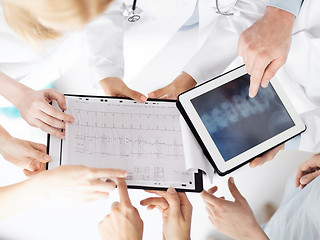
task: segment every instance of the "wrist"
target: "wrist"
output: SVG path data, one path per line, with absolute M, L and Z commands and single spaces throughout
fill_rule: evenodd
M 242 240 L 269 240 L 269 239 L 263 230 L 258 223 L 254 225 L 250 228 L 249 227 L 250 233 L 250 235 Z
M 14 139 L 1 125 L 0 127 L 0 154 L 3 154 L 5 150 L 7 147 L 8 143 L 12 142 L 13 138 Z

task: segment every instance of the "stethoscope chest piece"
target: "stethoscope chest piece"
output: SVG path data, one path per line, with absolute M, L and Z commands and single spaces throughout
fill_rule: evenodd
M 128 21 L 133 23 L 139 21 L 141 17 L 140 16 L 140 12 L 141 14 L 142 10 L 138 8 L 135 8 L 133 11 L 133 6 L 131 6 L 127 7 L 123 12 L 123 15 Z

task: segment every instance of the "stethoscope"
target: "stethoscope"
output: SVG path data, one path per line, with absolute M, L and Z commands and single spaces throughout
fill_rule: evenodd
M 238 13 L 239 12 L 235 12 L 235 7 L 238 1 L 239 0 L 236 0 L 234 4 L 226 11 L 221 11 L 219 5 L 219 0 L 216 0 L 216 11 L 217 13 L 222 15 L 229 16 L 238 15 L 234 13 Z
M 130 6 L 123 11 L 123 16 L 125 16 L 129 22 L 133 23 L 138 21 L 141 17 L 140 14 L 142 11 L 142 10 L 136 7 L 137 1 L 138 0 L 133 0 L 133 2 L 132 6 Z M 238 0 L 235 1 L 231 8 L 226 11 L 221 11 L 219 5 L 219 0 L 215 0 L 216 2 L 216 11 L 217 13 L 222 15 L 229 16 L 235 15 L 235 13 L 234 9 L 238 1 Z
M 133 23 L 139 21 L 141 17 L 140 16 L 140 12 L 141 14 L 142 10 L 136 7 L 137 0 L 133 0 L 133 2 L 132 6 L 130 6 L 123 11 L 123 16 L 125 16 L 129 22 Z

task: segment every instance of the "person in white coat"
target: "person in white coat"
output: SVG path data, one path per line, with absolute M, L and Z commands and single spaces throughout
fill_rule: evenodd
M 235 4 L 235 7 L 229 10 L 235 14 L 226 16 L 218 14 L 215 1 L 199 0 L 199 28 L 200 48 L 183 69 L 181 74 L 169 85 L 150 93 L 147 97 L 154 98 L 166 97 L 176 98 L 178 94 L 193 87 L 222 73 L 237 56 L 238 39 L 241 33 L 245 31 L 239 41 L 239 54 L 244 55 L 247 45 L 260 44 L 261 32 L 265 33 L 265 40 L 268 44 L 268 51 L 276 46 L 276 54 L 271 55 L 274 59 L 281 58 L 281 64 L 284 64 L 290 44 L 292 26 L 299 9 L 299 3 L 293 5 L 298 7 L 283 7 L 280 0 L 270 2 L 257 0 L 218 1 L 222 8 L 228 9 Z M 103 25 L 106 27 L 116 23 L 117 27 L 112 34 L 104 32 L 91 48 L 95 54 L 93 58 L 93 69 L 96 68 L 98 73 L 95 79 L 96 83 L 99 81 L 106 94 L 113 96 L 127 96 L 141 102 L 146 100 L 147 96 L 128 88 L 122 80 L 124 76 L 123 43 L 124 32 L 137 43 L 130 52 L 134 55 L 143 55 L 146 62 L 166 44 L 181 27 L 191 15 L 197 3 L 194 1 L 169 3 L 165 2 L 159 7 L 156 3 L 152 5 L 146 1 L 141 0 L 136 3 L 142 11 L 140 20 L 134 23 L 129 23 L 122 15 L 122 11 L 132 5 L 132 1 L 126 1 L 123 6 L 119 0 L 119 8 L 115 9 L 112 16 L 101 16 L 99 22 L 92 22 L 96 27 L 87 31 L 88 38 L 93 38 Z M 256 48 L 251 51 L 251 55 L 243 60 L 247 63 L 253 62 L 260 49 Z M 267 20 L 277 22 L 276 28 L 272 25 L 261 26 L 260 22 Z M 171 9 L 174 3 L 177 10 L 172 17 L 173 11 L 164 12 L 164 8 Z M 255 29 L 261 29 L 256 35 L 249 27 L 254 23 Z M 275 71 L 269 67 L 266 72 Z M 284 40 L 284 44 L 279 44 L 280 40 Z M 250 40 L 245 36 L 251 34 Z M 282 27 L 285 31 L 277 31 Z M 254 86 L 256 93 L 258 88 Z M 113 40 L 116 35 L 117 41 Z M 103 65 L 105 70 L 101 71 Z M 265 7 L 269 6 L 266 12 Z M 272 75 L 268 74 L 268 79 Z M 265 16 L 261 18 L 265 12 Z
M 0 6 L 0 93 L 4 98 L 0 98 L 0 107 L 8 106 L 8 102 L 16 106 L 22 117 L 32 126 L 37 127 L 48 133 L 60 138 L 64 139 L 64 134 L 60 129 L 64 128 L 66 122 L 72 123 L 74 118 L 52 107 L 49 102 L 56 101 L 62 110 L 66 110 L 66 105 L 64 95 L 53 89 L 41 90 L 51 82 L 59 78 L 64 71 L 76 60 L 82 50 L 85 46 L 85 35 L 80 31 L 86 23 L 92 20 L 103 12 L 110 4 L 111 0 L 78 1 L 72 0 L 64 1 L 50 1 L 40 0 L 31 2 L 24 0 L 20 1 L 10 0 L 1 0 Z

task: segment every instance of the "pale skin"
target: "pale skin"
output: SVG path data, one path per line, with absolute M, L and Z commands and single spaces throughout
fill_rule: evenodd
M 65 122 L 73 123 L 75 118 L 55 108 L 49 104 L 52 101 L 56 101 L 58 104 L 61 110 L 65 111 L 67 108 L 65 99 L 64 95 L 53 89 L 49 89 L 38 91 L 36 91 L 18 82 L 1 72 L 0 73 L 0 86 L 7 86 L 4 88 L 0 88 L 0 94 L 13 104 L 19 111 L 23 119 L 26 120 L 29 125 L 39 128 L 44 131 L 48 133 L 61 139 L 65 139 L 65 134 L 60 130 L 65 128 Z
M 229 178 L 228 182 L 228 186 L 230 191 L 235 201 L 230 201 L 214 196 L 214 194 L 217 190 L 216 186 L 212 188 L 207 191 L 204 190 L 201 195 L 206 206 L 206 209 L 208 213 L 208 217 L 211 223 L 215 226 L 218 231 L 222 232 L 235 239 L 240 240 L 267 240 L 269 239 L 261 228 L 256 219 L 247 201 L 241 194 L 234 183 L 233 178 Z
M 174 188 L 170 188 L 166 191 L 146 191 L 158 195 L 158 197 L 152 197 L 145 199 L 140 202 L 141 205 L 146 206 L 150 210 L 156 208 L 162 213 L 163 225 L 163 240 L 190 240 L 191 223 L 192 215 L 192 206 L 187 197 L 185 193 L 177 193 Z
M 297 187 L 301 186 L 301 190 L 302 189 L 307 185 L 313 181 L 314 179 L 320 175 L 320 154 L 315 154 L 309 159 L 300 165 L 296 175 L 295 182 L 295 186 Z
M 266 88 L 271 80 L 279 69 L 285 64 L 290 49 L 293 24 L 295 20 L 295 16 L 292 14 L 284 10 L 269 6 L 266 10 L 265 15 L 241 34 L 238 44 L 238 53 L 243 59 L 247 69 L 247 72 L 251 75 L 249 93 L 249 97 L 255 97 L 258 92 L 260 84 L 264 88 Z
M 0 127 L 0 154 L 8 161 L 15 165 L 24 169 L 25 175 L 29 176 L 37 174 L 42 171 L 46 170 L 46 163 L 50 161 L 51 157 L 45 153 L 47 149 L 45 145 L 28 141 L 23 140 L 12 137 L 1 125 Z
M 124 178 L 117 178 L 116 181 L 119 194 L 120 198 L 120 202 L 113 202 L 112 207 L 111 213 L 106 216 L 98 225 L 98 230 L 102 240 L 107 240 L 111 239 L 118 240 L 141 240 L 143 236 L 143 222 L 140 216 L 138 211 L 132 204 L 130 200 L 128 192 L 126 183 Z
M 0 215 L 0 220 L 26 207 L 48 200 L 57 198 L 82 202 L 94 201 L 94 200 L 107 198 L 109 194 L 115 187 L 115 182 L 104 182 L 99 179 L 122 177 L 128 176 L 126 171 L 115 169 L 98 169 L 81 166 L 62 166 L 52 170 L 42 172 L 22 182 L 8 186 L 0 188 L 0 204 L 1 208 Z
M 152 92 L 148 94 L 148 98 L 157 98 L 172 99 L 176 99 L 179 94 L 188 90 L 196 86 L 196 81 L 187 73 L 183 72 L 170 84 L 162 88 Z M 138 92 L 131 89 L 119 78 L 114 77 L 110 77 L 104 79 L 99 82 L 104 91 L 107 96 L 129 97 L 139 102 L 144 102 L 148 99 L 146 96 Z

